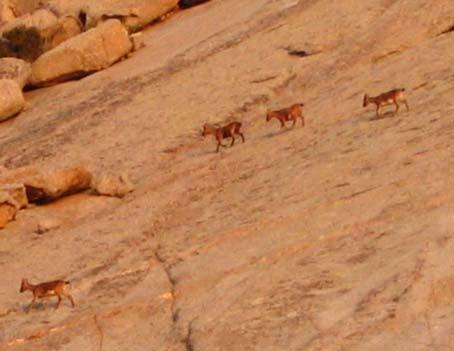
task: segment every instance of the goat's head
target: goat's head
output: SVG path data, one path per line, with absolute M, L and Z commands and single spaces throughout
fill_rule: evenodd
M 369 103 L 369 96 L 366 94 L 365 93 L 363 100 L 363 107 L 366 107 Z
M 208 133 L 208 126 L 209 125 L 205 124 L 202 129 L 201 134 L 203 137 L 207 135 Z
M 272 112 L 271 111 L 267 111 L 266 118 L 267 123 L 271 118 L 272 116 Z
M 25 291 L 28 284 L 28 283 L 27 279 L 22 279 L 20 290 L 19 292 L 21 293 Z

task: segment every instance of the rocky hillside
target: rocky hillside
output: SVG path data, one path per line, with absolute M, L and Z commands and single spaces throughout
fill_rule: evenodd
M 214 351 L 219 350 L 448 351 L 454 349 L 454 143 L 454 2 L 450 0 L 272 0 L 214 0 L 178 13 L 144 31 L 146 47 L 109 68 L 79 80 L 25 92 L 28 108 L 15 118 L 0 124 L 0 172 L 24 172 L 32 167 L 46 170 L 83 165 L 95 175 L 127 172 L 136 190 L 122 198 L 95 196 L 89 191 L 19 211 L 15 220 L 0 232 L 0 350 L 122 350 Z M 70 279 L 75 308 L 66 299 L 55 312 L 56 298 L 39 302 L 27 313 L 32 293 L 18 294 L 22 277 L 33 283 L 56 279 Z M 241 120 L 247 141 L 215 153 L 215 138 L 200 136 L 202 124 Z M 373 95 L 404 86 L 410 110 L 392 114 L 394 106 L 386 107 L 382 118 L 375 118 L 374 106 L 362 107 L 364 93 Z M 296 102 L 305 102 L 306 126 L 281 129 L 277 120 L 265 121 L 266 110 L 284 107 Z M 35 232 L 41 221 L 56 221 L 60 225 L 40 235 Z

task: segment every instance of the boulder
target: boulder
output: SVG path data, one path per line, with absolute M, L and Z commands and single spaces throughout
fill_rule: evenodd
M 40 7 L 41 0 L 1 0 L 9 3 L 11 8 L 12 8 L 16 18 L 33 12 L 35 10 Z
M 164 15 L 173 9 L 178 6 L 178 0 L 99 0 L 95 1 L 91 0 L 43 0 L 43 3 L 46 7 L 59 14 L 70 14 L 80 18 L 83 23 L 85 28 L 89 29 L 98 23 L 105 20 L 115 18 L 120 20 L 130 32 L 134 32 L 140 29 Z
M 35 177 L 41 174 L 37 166 L 24 166 L 23 167 L 13 168 L 12 169 L 4 167 L 0 168 L 0 187 L 4 186 L 8 186 L 14 183 L 24 183 L 25 180 Z
M 1 186 L 0 187 L 0 192 L 8 194 L 11 201 L 11 203 L 15 205 L 17 209 L 21 209 L 27 207 L 28 205 L 28 201 L 26 193 L 25 187 L 23 184 L 19 183 L 12 183 L 14 184 L 9 184 Z
M 100 177 L 95 183 L 94 188 L 95 192 L 100 195 L 118 197 L 120 198 L 133 191 L 134 187 L 133 183 L 131 182 L 126 174 L 117 175 L 105 174 Z
M 137 32 L 129 36 L 132 44 L 132 50 L 133 52 L 137 51 L 145 46 L 143 34 L 142 32 Z
M 75 17 L 67 15 L 66 16 L 60 17 L 57 22 L 53 27 L 48 30 L 47 37 L 44 44 L 44 51 L 48 51 L 54 48 L 63 42 L 82 33 L 82 29 L 80 21 Z
M 91 173 L 83 167 L 76 167 L 56 171 L 44 172 L 37 176 L 25 180 L 24 183 L 28 200 L 31 203 L 44 203 L 52 201 L 62 197 L 68 195 L 83 191 L 89 188 L 91 183 L 92 177 Z
M 25 100 L 21 88 L 17 82 L 13 80 L 9 79 L 0 79 L 0 121 L 3 121 L 12 117 L 19 113 L 25 106 Z
M 58 17 L 51 11 L 43 8 L 29 14 L 19 17 L 2 27 L 1 32 L 4 33 L 10 31 L 15 28 L 22 27 L 28 28 L 33 27 L 37 29 L 42 39 L 43 44 L 42 48 L 44 52 L 54 48 L 64 41 L 77 35 L 82 32 L 82 26 L 77 16 L 65 15 Z
M 21 59 L 14 58 L 10 57 L 0 58 L 0 79 L 8 79 L 13 80 L 18 83 L 21 89 L 26 85 L 28 81 L 31 74 L 31 64 Z
M 27 28 L 31 27 L 35 27 L 41 34 L 44 40 L 46 39 L 49 31 L 53 31 L 50 29 L 57 25 L 58 19 L 56 15 L 52 12 L 46 9 L 40 9 L 33 12 L 16 18 L 5 25 L 0 29 L 2 34 L 11 30 L 18 27 L 22 27 L 22 26 Z
M 0 229 L 2 229 L 10 222 L 15 219 L 15 216 L 17 212 L 17 209 L 12 205 L 8 203 L 4 203 L 0 202 Z
M 15 216 L 18 210 L 18 208 L 16 204 L 9 194 L 6 192 L 0 192 L 0 229 L 2 229 L 11 221 L 15 219 Z
M 13 6 L 9 3 L 9 0 L 4 0 L 0 1 L 0 23 L 3 24 L 11 21 L 15 19 L 16 17 Z
M 32 74 L 30 80 L 30 84 L 36 86 L 44 86 L 79 77 L 107 68 L 124 56 L 128 54 L 132 47 L 127 31 L 121 23 L 117 20 L 110 20 L 103 23 L 97 27 L 70 39 L 42 55 L 32 64 Z

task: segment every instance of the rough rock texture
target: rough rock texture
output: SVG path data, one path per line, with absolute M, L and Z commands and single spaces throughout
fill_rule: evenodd
M 55 230 L 61 226 L 61 221 L 55 218 L 45 218 L 47 219 L 42 219 L 37 225 L 36 233 L 39 234 L 43 234 L 48 232 L 52 230 Z
M 81 24 L 77 16 L 65 15 L 57 17 L 55 13 L 45 8 L 40 8 L 33 12 L 22 16 L 8 22 L 8 23 L 1 27 L 1 33 L 6 32 L 20 26 L 31 27 L 36 27 L 40 33 L 43 40 L 43 48 L 45 52 L 55 47 L 61 43 L 81 33 L 82 31 Z
M 0 1 L 0 25 L 4 25 L 3 24 L 13 20 L 17 17 L 16 16 L 14 10 L 14 9 L 10 3 L 9 0 L 4 0 Z
M 2 192 L 7 193 L 14 202 L 15 206 L 19 209 L 21 209 L 27 207 L 28 203 L 28 199 L 27 197 L 25 188 L 23 184 L 19 183 L 11 183 L 13 184 L 1 185 L 0 188 L 0 192 Z
M 39 86 L 63 81 L 84 75 L 107 68 L 124 56 L 131 50 L 132 45 L 128 37 L 128 33 L 122 24 L 117 20 L 110 20 L 105 22 L 97 27 L 66 41 L 57 47 L 40 56 L 32 65 L 32 75 L 29 82 L 33 85 Z
M 106 174 L 101 176 L 96 180 L 93 189 L 100 195 L 119 197 L 123 197 L 134 190 L 134 185 L 126 174 L 116 175 Z
M 18 17 L 32 13 L 34 10 L 38 9 L 39 5 L 42 1 L 43 0 L 2 0 L 9 4 L 9 6 L 13 11 L 15 15 L 15 17 Z
M 106 16 L 111 18 L 118 17 L 130 31 L 134 31 L 138 30 L 162 16 L 177 6 L 179 0 L 99 0 L 95 1 L 87 0 L 75 0 L 71 1 L 63 0 L 49 0 L 44 2 L 48 7 L 61 14 L 71 14 L 78 17 L 82 11 L 86 17 L 86 24 L 87 28 L 94 26 Z
M 63 196 L 72 194 L 83 191 L 89 188 L 92 178 L 91 173 L 83 167 L 74 167 L 55 171 L 43 172 L 39 175 L 24 181 L 27 197 L 29 202 L 43 203 L 58 199 Z
M 167 21 L 143 30 L 147 46 L 128 59 L 81 80 L 30 92 L 27 97 L 33 106 L 12 122 L 0 124 L 0 164 L 10 168 L 36 164 L 41 167 L 60 167 L 81 162 L 96 174 L 127 170 L 137 189 L 121 200 L 82 193 L 20 212 L 0 235 L 0 351 L 145 351 L 451 351 L 454 320 L 454 218 L 454 143 L 453 58 L 454 32 L 442 33 L 453 25 L 454 4 L 453 0 L 343 0 L 215 0 L 176 14 Z M 35 306 L 28 314 L 23 311 L 31 296 L 17 293 L 22 276 L 38 281 L 63 277 L 71 280 L 75 309 L 63 302 L 58 311 Z M 213 140 L 202 139 L 199 128 L 205 123 L 222 123 L 235 118 L 243 123 L 246 140 L 213 154 Z M 385 107 L 383 117 L 376 120 L 374 106 L 362 107 L 363 93 L 374 95 L 403 85 L 411 110 L 393 114 L 393 106 Z M 296 102 L 305 102 L 306 127 L 280 130 L 278 121 L 265 122 L 265 110 L 285 107 Z M 62 218 L 62 226 L 42 236 L 31 235 L 40 219 Z M 304 58 L 288 55 L 286 48 L 314 53 Z
M 14 220 L 16 214 L 18 210 L 18 208 L 17 204 L 13 198 L 11 196 L 9 192 L 4 191 L 0 191 L 0 229 L 3 229 L 10 221 Z
M 50 11 L 46 9 L 40 9 L 33 12 L 22 16 L 15 19 L 9 22 L 0 28 L 0 32 L 3 33 L 11 30 L 14 28 L 21 26 L 30 27 L 34 27 L 38 29 L 44 39 L 48 38 L 48 33 L 53 31 L 53 28 L 58 24 L 58 19 L 55 14 Z
M 14 80 L 22 89 L 26 85 L 31 74 L 31 64 L 23 60 L 16 58 L 8 57 L 6 58 L 0 58 L 0 79 L 7 79 Z
M 145 47 L 145 44 L 143 34 L 142 32 L 138 32 L 131 35 L 130 34 L 130 39 L 132 43 L 132 51 L 134 52 L 139 50 Z
M 3 121 L 12 117 L 18 114 L 25 106 L 25 100 L 22 91 L 22 89 L 16 81 L 9 79 L 0 79 L 0 121 Z
M 25 180 L 38 176 L 40 173 L 39 167 L 33 166 L 23 166 L 25 167 L 9 168 L 4 167 L 0 169 L 0 186 L 8 186 L 14 183 L 24 183 Z
M 13 220 L 14 220 L 15 216 L 17 212 L 17 208 L 12 204 L 8 202 L 2 202 L 0 199 L 0 229 L 2 229 L 7 226 L 7 224 Z
M 56 24 L 50 29 L 46 35 L 47 37 L 45 41 L 44 47 L 44 51 L 48 51 L 54 48 L 63 42 L 69 39 L 78 35 L 82 32 L 81 22 L 75 17 L 68 15 L 66 15 L 59 18 Z

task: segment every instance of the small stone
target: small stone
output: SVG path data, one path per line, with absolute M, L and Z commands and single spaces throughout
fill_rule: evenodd
M 96 193 L 100 195 L 111 196 L 120 198 L 133 191 L 134 187 L 133 183 L 129 179 L 129 177 L 125 174 L 117 175 L 105 174 L 100 177 L 96 182 L 94 186 Z
M 61 223 L 59 220 L 55 219 L 43 219 L 45 220 L 41 220 L 38 224 L 36 231 L 37 234 L 43 234 L 52 230 L 58 229 L 61 225 Z

